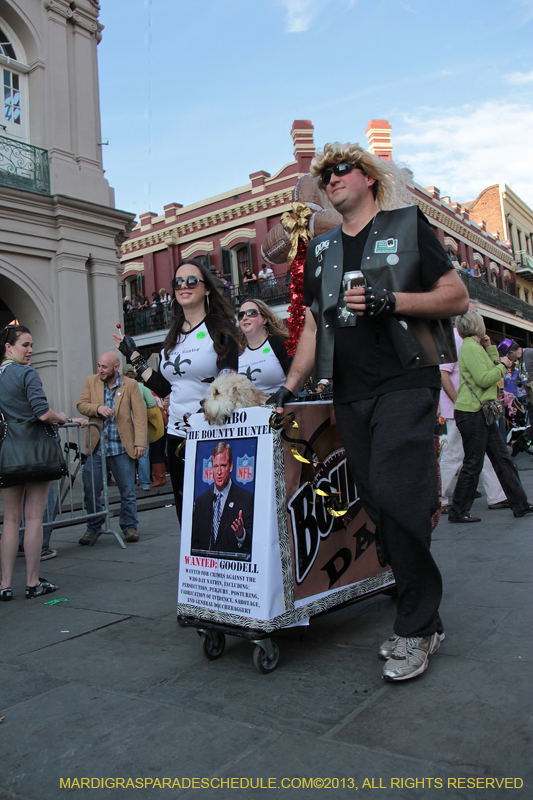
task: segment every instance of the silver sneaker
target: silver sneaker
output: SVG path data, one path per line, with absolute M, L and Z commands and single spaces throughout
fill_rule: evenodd
M 428 656 L 437 650 L 443 638 L 443 634 L 434 633 L 433 635 L 425 637 L 399 637 L 392 654 L 383 667 L 383 679 L 391 681 L 407 680 L 423 673 L 429 665 Z
M 389 639 L 384 642 L 379 649 L 377 654 L 378 658 L 385 661 L 392 657 L 393 652 L 396 645 L 401 638 L 394 633 Z M 437 638 L 434 643 L 433 649 L 428 653 L 431 654 L 437 650 L 441 643 L 445 638 L 444 632 L 441 634 L 436 634 Z

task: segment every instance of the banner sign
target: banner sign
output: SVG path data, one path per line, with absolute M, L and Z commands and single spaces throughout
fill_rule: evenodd
M 262 407 L 235 410 L 225 426 L 211 426 L 200 413 L 190 417 L 186 445 L 178 598 L 178 614 L 268 632 L 305 620 L 311 615 L 393 583 L 392 573 L 378 564 L 374 540 L 374 527 L 358 501 L 356 489 L 350 478 L 330 403 L 316 402 L 291 406 L 299 426 L 297 438 L 309 441 L 321 464 L 314 467 L 296 460 L 289 445 L 269 424 L 272 409 Z M 315 490 L 326 487 L 338 491 L 347 514 L 335 518 L 328 511 L 329 498 Z

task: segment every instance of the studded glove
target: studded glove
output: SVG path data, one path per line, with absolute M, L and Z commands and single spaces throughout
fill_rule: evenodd
M 369 316 L 389 316 L 394 313 L 396 302 L 396 297 L 391 291 L 382 289 L 375 289 L 368 286 L 365 290 L 365 306 L 366 304 L 365 314 Z
M 133 338 L 129 335 L 125 335 L 122 340 L 118 347 L 118 349 L 125 357 L 129 359 L 132 353 L 138 349 L 136 344 Z
M 291 401 L 295 399 L 295 395 L 286 386 L 281 386 L 278 390 L 271 395 L 266 402 L 266 405 L 272 405 L 283 408 L 286 403 Z

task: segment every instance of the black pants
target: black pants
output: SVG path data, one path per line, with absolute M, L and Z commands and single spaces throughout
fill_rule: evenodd
M 478 412 L 468 412 L 456 410 L 454 416 L 463 441 L 464 457 L 462 468 L 459 474 L 453 498 L 452 507 L 449 513 L 451 518 L 467 515 L 472 505 L 485 454 L 489 457 L 512 510 L 515 515 L 525 510 L 528 505 L 528 500 L 506 446 L 502 438 L 497 422 L 487 425 L 481 408 Z
M 433 434 L 438 403 L 438 389 L 416 389 L 391 392 L 371 399 L 335 405 L 336 418 L 350 468 L 364 508 L 377 526 L 389 556 L 398 591 L 397 615 L 393 632 L 402 637 L 430 635 L 444 630 L 438 611 L 442 595 L 442 577 L 430 552 L 431 536 L 431 518 L 439 503 L 437 462 Z
M 176 513 L 181 527 L 183 496 L 184 470 L 185 460 L 185 438 L 172 436 L 167 434 L 167 451 L 168 465 L 175 501 Z M 176 456 L 176 450 L 179 446 L 178 454 Z

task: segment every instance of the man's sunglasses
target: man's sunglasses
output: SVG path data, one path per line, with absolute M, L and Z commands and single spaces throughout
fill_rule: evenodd
M 191 275 L 184 279 L 180 277 L 175 278 L 171 281 L 171 285 L 173 289 L 177 290 L 181 289 L 182 285 L 185 284 L 186 289 L 193 289 L 197 287 L 200 283 L 205 283 L 201 278 Z
M 330 182 L 333 173 L 338 177 L 341 177 L 350 173 L 354 169 L 358 169 L 363 172 L 364 172 L 361 167 L 355 164 L 347 162 L 342 162 L 335 165 L 331 168 L 324 171 L 321 176 L 321 181 L 323 186 L 327 186 Z
M 243 311 L 239 311 L 237 315 L 238 320 L 241 321 L 245 316 L 250 317 L 256 317 L 260 315 L 260 314 L 259 310 L 255 309 L 248 309 Z

